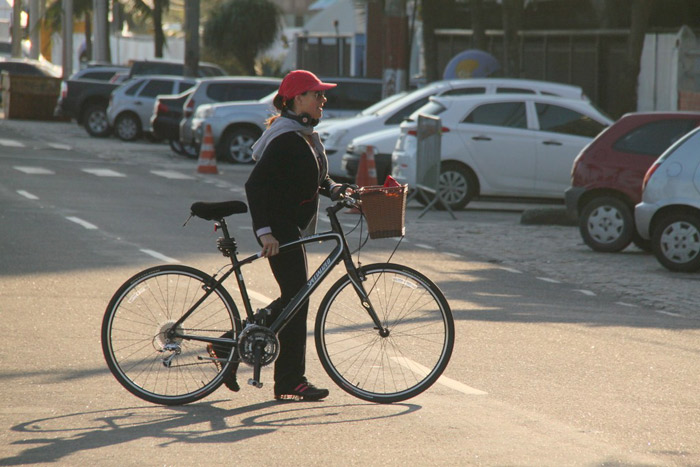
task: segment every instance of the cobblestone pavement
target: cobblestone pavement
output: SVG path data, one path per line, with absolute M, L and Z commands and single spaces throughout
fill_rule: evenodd
M 458 213 L 458 221 L 451 221 L 447 214 L 430 213 L 430 220 L 415 220 L 413 231 L 439 250 L 456 253 L 467 251 L 480 255 L 484 260 L 496 263 L 502 266 L 578 285 L 582 288 L 597 291 L 604 291 L 618 295 L 620 301 L 652 308 L 665 314 L 696 318 L 700 318 L 700 274 L 687 274 L 673 273 L 665 269 L 651 253 L 646 253 L 632 245 L 619 253 L 606 254 L 593 251 L 583 243 L 577 227 L 548 225 L 522 225 L 517 218 L 511 222 L 499 223 L 464 221 L 465 213 Z
M 433 246 L 440 251 L 455 253 L 466 252 L 477 255 L 484 260 L 509 268 L 574 284 L 583 289 L 613 293 L 623 302 L 649 307 L 662 313 L 700 319 L 700 274 L 688 274 L 672 273 L 661 266 L 652 254 L 645 253 L 631 245 L 621 253 L 607 254 L 594 252 L 584 244 L 576 227 L 555 225 L 521 225 L 519 215 L 502 216 L 498 222 L 483 221 L 487 216 L 475 216 L 475 209 L 503 211 L 522 209 L 522 206 L 480 202 L 470 204 L 467 211 L 456 212 L 458 220 L 452 220 L 447 213 L 431 211 L 422 218 L 417 219 L 420 208 L 414 201 L 407 212 L 408 240 L 415 243 L 421 242 Z M 0 120 L 0 130 L 21 137 L 35 138 L 37 142 L 52 142 L 75 145 L 102 158 L 141 161 L 145 158 L 164 163 L 195 163 L 173 153 L 167 145 L 142 142 L 128 143 L 128 151 L 124 150 L 125 144 L 114 138 L 90 138 L 83 128 L 74 123 L 34 122 L 11 120 Z

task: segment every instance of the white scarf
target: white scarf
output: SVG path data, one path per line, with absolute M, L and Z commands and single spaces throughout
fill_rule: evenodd
M 297 132 L 307 136 L 311 136 L 316 151 L 320 154 L 325 154 L 325 148 L 321 142 L 318 133 L 315 132 L 312 127 L 306 126 L 295 120 L 281 116 L 275 119 L 272 123 L 263 133 L 257 141 L 253 144 L 252 148 L 253 152 L 252 157 L 255 161 L 259 160 L 262 156 L 269 143 L 275 138 L 280 135 L 289 132 Z

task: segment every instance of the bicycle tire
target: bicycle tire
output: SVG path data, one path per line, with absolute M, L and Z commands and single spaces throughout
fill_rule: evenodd
M 383 325 L 389 332 L 388 337 L 381 337 L 369 315 L 362 305 L 348 274 L 341 278 L 329 289 L 320 306 L 315 325 L 315 342 L 320 361 L 331 379 L 346 392 L 362 400 L 380 403 L 392 403 L 412 398 L 429 388 L 442 374 L 448 363 L 454 346 L 455 334 L 453 317 L 448 302 L 438 287 L 425 276 L 406 266 L 388 263 L 376 263 L 359 268 L 365 277 L 364 287 Z
M 234 352 L 229 352 L 225 362 L 213 362 L 205 342 L 183 338 L 168 340 L 165 335 L 168 325 L 178 320 L 204 293 L 203 288 L 215 280 L 207 274 L 189 266 L 168 265 L 149 268 L 133 276 L 120 287 L 109 302 L 103 320 L 101 333 L 103 353 L 109 369 L 122 386 L 139 398 L 156 404 L 169 405 L 187 404 L 207 396 L 220 386 L 231 367 Z M 181 331 L 208 337 L 219 337 L 228 332 L 238 335 L 241 323 L 236 305 L 227 291 L 219 286 L 183 324 Z M 165 344 L 174 344 L 174 349 L 166 349 Z

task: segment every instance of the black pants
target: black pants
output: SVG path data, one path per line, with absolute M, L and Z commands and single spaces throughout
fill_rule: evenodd
M 288 324 L 279 334 L 280 346 L 280 354 L 275 363 L 274 373 L 275 387 L 276 392 L 292 389 L 303 380 L 305 373 L 305 359 L 308 304 L 308 299 Z M 284 308 L 306 283 L 308 274 L 306 255 L 304 247 L 300 247 L 276 255 L 269 258 L 270 265 L 281 292 L 281 296 L 270 305 L 273 321 Z M 300 238 L 300 233 L 298 227 L 277 229 L 273 226 L 273 234 L 281 245 Z

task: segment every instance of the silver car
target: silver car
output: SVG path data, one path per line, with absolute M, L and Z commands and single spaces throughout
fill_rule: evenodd
M 223 76 L 225 77 L 204 78 L 199 80 L 192 95 L 185 101 L 182 120 L 180 122 L 180 143 L 192 145 L 195 143 L 191 124 L 195 112 L 200 105 L 212 103 L 258 100 L 276 91 L 282 80 L 278 78 L 254 77 L 243 77 Z
M 109 125 L 113 127 L 115 135 L 125 141 L 132 141 L 138 139 L 145 133 L 150 132 L 150 120 L 153 113 L 156 98 L 160 95 L 178 94 L 190 88 L 196 84 L 196 79 L 162 75 L 164 76 L 145 76 L 130 80 L 112 92 L 107 110 L 107 117 Z
M 651 239 L 652 250 L 658 261 L 669 270 L 681 272 L 693 272 L 700 269 L 700 129 L 695 129 L 682 138 L 661 155 L 646 173 L 643 184 L 642 202 L 635 206 L 635 221 L 639 233 L 643 238 Z

